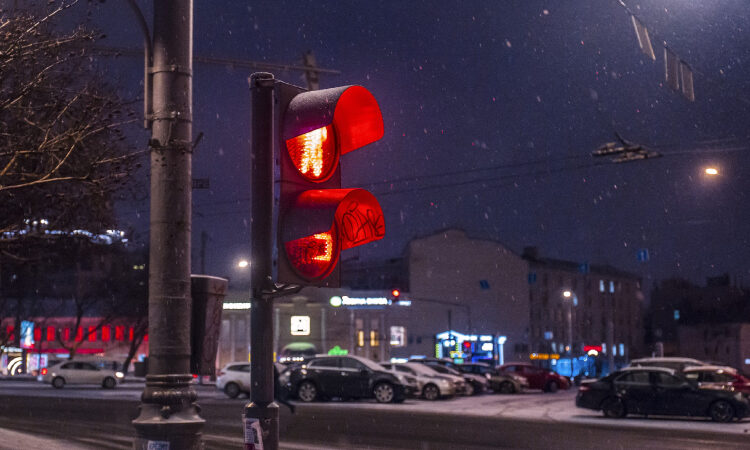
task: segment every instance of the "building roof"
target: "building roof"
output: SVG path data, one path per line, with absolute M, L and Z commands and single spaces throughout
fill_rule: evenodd
M 527 247 L 522 256 L 529 264 L 531 270 L 540 268 L 554 270 L 559 270 L 569 272 L 576 272 L 581 273 L 582 262 L 578 262 L 551 258 L 540 257 L 534 247 Z M 588 273 L 600 275 L 605 275 L 622 278 L 628 278 L 636 280 L 642 279 L 639 275 L 619 269 L 608 264 L 588 264 Z

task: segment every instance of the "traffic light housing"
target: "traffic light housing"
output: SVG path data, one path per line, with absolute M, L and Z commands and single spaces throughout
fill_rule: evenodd
M 275 87 L 275 173 L 274 194 L 276 205 L 275 230 L 274 281 L 278 283 L 335 287 L 340 286 L 340 269 L 338 265 L 340 251 L 384 238 L 385 231 L 383 212 L 375 197 L 366 190 L 355 188 L 341 189 L 341 156 L 382 138 L 384 131 L 382 116 L 374 96 L 362 86 L 348 86 L 312 91 L 277 81 Z

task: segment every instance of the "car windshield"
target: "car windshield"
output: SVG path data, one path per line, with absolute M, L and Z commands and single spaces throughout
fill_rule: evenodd
M 0 2 L 0 406 L 0 440 L 21 448 L 131 447 L 144 448 L 465 448 L 498 447 L 547 448 L 642 447 L 729 448 L 748 446 L 743 432 L 750 418 L 750 328 L 750 6 L 749 0 L 376 0 L 127 0 L 9 0 Z M 404 383 L 400 363 L 419 376 L 418 383 Z

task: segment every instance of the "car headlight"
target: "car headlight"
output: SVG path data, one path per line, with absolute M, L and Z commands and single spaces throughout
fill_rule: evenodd
M 123 373 L 118 371 L 118 372 L 115 373 L 115 377 L 120 378 L 124 378 L 124 374 Z
M 742 401 L 743 399 L 743 394 L 741 392 L 737 392 L 734 396 L 735 399 L 739 401 Z

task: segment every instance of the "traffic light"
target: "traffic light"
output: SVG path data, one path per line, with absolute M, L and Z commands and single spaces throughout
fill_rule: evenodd
M 373 95 L 362 86 L 348 86 L 314 91 L 310 91 L 278 81 L 275 85 L 275 176 L 274 193 L 276 204 L 274 281 L 278 283 L 338 287 L 340 283 L 340 269 L 337 265 L 341 251 L 384 238 L 385 231 L 383 212 L 376 198 L 366 190 L 355 188 L 341 189 L 341 156 L 382 138 L 384 131 L 380 109 Z

